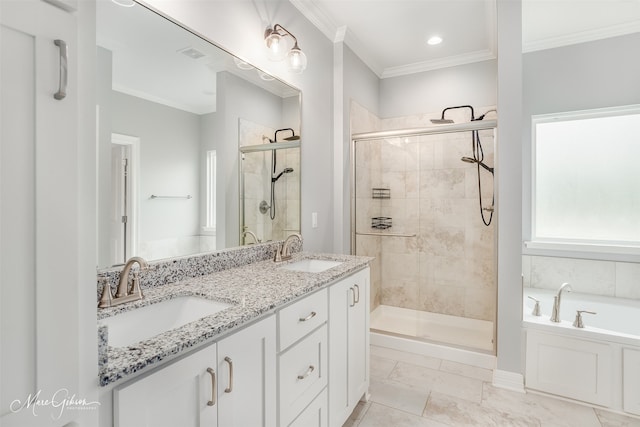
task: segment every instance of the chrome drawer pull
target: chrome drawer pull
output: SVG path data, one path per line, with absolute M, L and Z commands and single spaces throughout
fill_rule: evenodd
M 352 295 L 352 301 L 349 305 L 351 306 L 349 307 L 354 307 L 357 301 L 356 300 L 355 291 L 353 287 L 350 287 L 349 290 L 351 291 Z
M 356 288 L 357 294 L 355 301 L 356 304 L 360 302 L 360 298 L 359 285 L 355 284 L 354 285 L 355 290 Z
M 233 389 L 233 363 L 231 358 L 227 356 L 224 360 L 228 363 L 229 367 L 229 384 L 227 388 L 225 389 L 225 393 L 231 393 Z
M 302 317 L 300 318 L 299 319 L 300 322 L 305 322 L 316 316 L 317 313 L 312 311 L 307 317 L 303 318 Z
M 67 89 L 68 73 L 68 47 L 65 41 L 58 39 L 54 40 L 54 44 L 59 47 L 60 53 L 60 62 L 59 83 L 59 87 L 58 91 L 54 95 L 55 100 L 61 100 L 65 98 Z
M 215 371 L 211 368 L 207 368 L 207 372 L 211 375 L 212 387 L 212 399 L 207 402 L 208 407 L 209 406 L 214 406 L 216 402 L 216 378 Z
M 302 380 L 309 376 L 314 370 L 315 369 L 313 365 L 310 365 L 307 371 L 303 375 L 299 375 L 296 377 L 300 380 Z

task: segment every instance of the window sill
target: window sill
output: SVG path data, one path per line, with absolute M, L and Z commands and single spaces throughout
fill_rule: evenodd
M 626 262 L 640 262 L 640 246 L 609 245 L 561 242 L 524 241 L 523 255 L 535 255 L 587 259 L 604 260 Z

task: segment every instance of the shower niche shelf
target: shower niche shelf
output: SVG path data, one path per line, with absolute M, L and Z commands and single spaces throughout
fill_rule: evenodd
M 372 223 L 371 228 L 380 230 L 384 230 L 388 229 L 392 227 L 392 218 L 390 217 L 373 217 L 372 219 Z
M 372 188 L 372 198 L 375 199 L 389 199 L 391 198 L 390 193 L 390 189 L 388 188 Z

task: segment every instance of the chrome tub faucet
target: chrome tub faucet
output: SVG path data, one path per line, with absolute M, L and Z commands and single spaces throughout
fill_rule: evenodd
M 563 283 L 558 290 L 556 296 L 554 296 L 554 302 L 552 310 L 552 314 L 550 318 L 550 321 L 557 323 L 561 322 L 560 315 L 560 308 L 562 292 L 565 290 L 568 292 L 572 292 L 572 286 L 568 283 Z

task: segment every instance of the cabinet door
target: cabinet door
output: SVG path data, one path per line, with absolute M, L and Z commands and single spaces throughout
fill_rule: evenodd
M 158 370 L 147 376 L 122 387 L 114 390 L 114 426 L 119 427 L 209 427 L 217 425 L 217 411 L 219 402 L 214 401 L 215 396 L 216 356 L 216 345 L 214 344 L 206 348 Z
M 0 181 L 0 322 L 3 326 L 0 348 L 0 425 L 33 425 L 53 419 L 61 425 L 79 417 L 79 411 L 63 411 L 51 405 L 39 406 L 36 418 L 31 409 L 11 407 L 13 400 L 24 401 L 28 396 L 38 394 L 40 400 L 52 399 L 61 389 L 68 389 L 69 395 L 79 393 L 78 270 L 76 263 L 78 258 L 77 133 L 77 101 L 76 68 L 78 48 L 76 19 L 74 15 L 42 1 L 0 1 Z M 69 50 L 67 96 L 63 99 L 53 99 L 60 85 L 61 49 L 53 40 L 64 40 Z
M 350 415 L 359 400 L 367 391 L 369 384 L 369 270 L 367 268 L 331 286 L 330 291 L 329 337 L 330 341 L 329 372 L 329 417 L 330 425 L 342 425 Z
M 355 301 L 349 308 L 348 331 L 349 335 L 348 344 L 349 368 L 348 366 L 349 384 L 348 390 L 349 396 L 349 406 L 354 408 L 357 403 L 368 390 L 369 382 L 369 270 L 368 269 L 355 274 L 350 278 L 346 279 L 353 289 L 355 296 Z
M 276 416 L 276 382 L 275 317 L 271 316 L 218 342 L 218 370 L 219 374 L 218 389 L 218 417 L 219 425 L 224 427 L 275 426 Z

